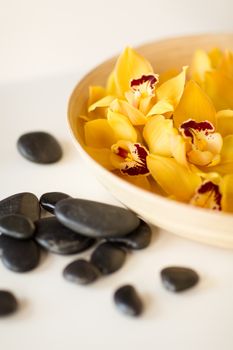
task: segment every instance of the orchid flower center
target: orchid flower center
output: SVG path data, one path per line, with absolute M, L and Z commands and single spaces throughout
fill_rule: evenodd
M 222 210 L 221 203 L 222 198 L 222 194 L 220 193 L 219 186 L 211 181 L 206 181 L 197 189 L 196 193 L 192 199 L 191 200 L 191 204 L 198 206 L 215 210 Z
M 155 86 L 158 82 L 158 75 L 154 75 L 150 74 L 152 75 L 142 75 L 140 78 L 131 80 L 130 85 L 131 89 L 136 97 L 144 97 L 153 96 L 154 94 Z
M 126 144 L 125 147 L 121 147 L 123 146 L 118 144 L 112 146 L 112 149 L 113 153 L 122 159 L 118 161 L 119 165 L 118 167 L 121 171 L 123 174 L 132 175 L 130 176 L 141 175 L 146 175 L 150 172 L 149 171 L 146 164 L 146 158 L 148 154 L 148 152 L 145 147 L 141 145 L 138 143 L 131 143 L 127 142 L 127 146 Z

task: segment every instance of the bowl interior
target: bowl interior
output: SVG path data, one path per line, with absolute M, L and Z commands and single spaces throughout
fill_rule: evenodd
M 75 143 L 82 155 L 101 182 L 124 204 L 152 223 L 177 234 L 199 241 L 224 247 L 229 247 L 233 248 L 233 215 L 213 212 L 197 208 L 170 200 L 143 190 L 132 185 L 114 175 L 95 162 L 84 150 L 84 135 L 83 131 L 84 121 L 78 117 L 84 114 L 88 97 L 88 87 L 91 85 L 105 85 L 107 77 L 112 70 L 117 58 L 112 58 L 97 67 L 84 77 L 75 88 L 69 102 L 68 117 L 69 124 Z M 199 48 L 209 50 L 215 47 L 233 50 L 233 34 L 220 34 L 218 35 L 204 35 L 174 38 L 150 43 L 136 49 L 150 61 L 155 71 L 159 73 L 172 68 L 179 68 L 190 63 L 194 50 Z

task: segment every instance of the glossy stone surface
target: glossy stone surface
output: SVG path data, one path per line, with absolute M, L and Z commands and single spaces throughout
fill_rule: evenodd
M 0 234 L 0 258 L 2 255 L 6 240 L 5 239 L 5 237 L 9 238 L 3 234 Z
M 56 139 L 50 134 L 46 132 L 31 132 L 23 135 L 18 139 L 17 143 L 17 147 L 20 154 L 25 158 L 30 161 L 43 164 L 47 164 L 57 162 L 62 156 L 62 150 L 60 145 Z
M 137 292 L 133 286 L 131 285 L 125 285 L 116 290 L 114 294 L 114 301 L 118 309 L 123 313 L 130 316 L 138 316 L 142 313 L 143 309 L 143 304 Z
M 94 239 L 81 235 L 75 232 L 64 226 L 58 221 L 56 217 L 47 217 L 49 218 L 44 218 L 36 222 L 36 226 L 35 239 L 42 247 L 48 250 L 53 253 L 60 254 L 73 254 L 81 252 L 87 249 L 95 243 Z
M 15 297 L 11 292 L 4 290 L 0 290 L 0 317 L 9 315 L 13 313 L 17 310 L 18 305 L 17 301 Z
M 112 273 L 120 269 L 124 263 L 126 258 L 126 252 L 122 249 L 119 247 L 115 246 L 111 243 L 106 242 L 101 244 L 100 244 L 93 252 L 91 256 L 91 261 L 100 271 L 103 275 L 107 275 Z
M 2 254 L 2 261 L 5 267 L 15 272 L 26 272 L 36 268 L 39 263 L 40 253 L 39 247 L 37 245 L 33 240 L 20 240 L 6 236 L 4 234 L 4 240 Z
M 118 237 L 111 237 L 107 239 L 108 241 L 122 244 L 123 245 L 130 249 L 137 250 L 143 249 L 149 246 L 149 245 L 151 241 L 152 232 L 150 226 L 142 220 L 140 220 L 140 225 L 133 231 L 127 235 Z
M 79 259 L 79 260 L 74 261 L 67 266 L 66 267 L 63 272 L 63 275 L 65 279 L 71 282 L 84 285 L 89 284 L 93 282 L 99 277 L 100 273 L 96 267 L 90 262 L 87 261 L 83 259 Z
M 33 222 L 39 219 L 40 213 L 40 208 L 38 198 L 32 193 L 26 192 L 21 193 L 15 194 L 0 201 L 0 218 L 7 215 L 12 214 L 20 214 L 25 216 L 32 220 Z
M 160 274 L 161 276 L 162 282 L 165 288 L 170 291 L 174 292 L 178 292 L 183 291 L 192 287 L 196 285 L 199 279 L 199 277 L 197 273 L 193 270 L 189 268 L 183 267 L 179 267 L 176 266 L 172 267 L 168 267 L 163 269 Z
M 4 234 L 15 238 L 22 239 L 26 239 L 32 237 L 35 229 L 35 226 L 33 222 L 28 218 L 22 215 L 16 214 L 9 214 L 11 215 L 4 216 L 0 218 L 0 232 Z
M 41 206 L 47 211 L 53 214 L 54 212 L 55 206 L 59 201 L 70 197 L 69 195 L 61 192 L 48 192 L 46 193 L 45 193 L 41 196 L 39 201 Z
M 58 203 L 55 208 L 55 214 L 60 222 L 71 229 L 87 236 L 94 237 L 101 237 L 120 236 L 125 235 L 137 228 L 140 222 L 137 216 L 131 211 L 115 206 L 97 202 L 86 200 L 69 198 L 71 199 L 66 199 Z

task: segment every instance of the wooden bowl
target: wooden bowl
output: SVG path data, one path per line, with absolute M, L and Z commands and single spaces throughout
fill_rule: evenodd
M 174 201 L 144 190 L 128 183 L 110 172 L 104 168 L 89 156 L 83 148 L 83 121 L 78 117 L 85 109 L 86 103 L 88 96 L 88 89 L 89 85 L 104 85 L 109 74 L 112 70 L 117 58 L 112 58 L 97 67 L 84 77 L 75 88 L 69 101 L 68 116 L 68 121 L 73 139 L 81 155 L 92 172 L 107 189 L 121 202 L 149 222 L 178 235 L 201 242 L 227 248 L 233 248 L 233 215 L 219 212 L 215 212 Z M 160 72 L 174 67 L 180 68 L 190 62 L 194 50 L 200 48 L 208 50 L 214 47 L 233 50 L 233 34 L 222 34 L 218 35 L 206 35 L 179 37 L 150 43 L 136 49 L 151 62 L 156 72 Z

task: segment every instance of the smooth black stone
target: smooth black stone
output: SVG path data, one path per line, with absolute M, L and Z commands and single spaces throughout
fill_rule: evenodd
M 143 304 L 135 289 L 132 285 L 125 285 L 116 290 L 114 294 L 114 301 L 119 310 L 125 314 L 132 316 L 138 316 L 142 313 L 143 309 Z
M 15 239 L 6 235 L 2 234 L 0 234 L 0 257 L 2 256 L 3 252 L 4 249 L 8 247 L 8 245 L 10 245 L 13 241 L 14 243 Z
M 47 211 L 53 214 L 54 213 L 55 205 L 60 201 L 67 198 L 69 198 L 71 197 L 67 194 L 60 192 L 47 192 L 49 193 L 44 193 L 40 198 L 40 205 Z
M 66 255 L 78 253 L 84 251 L 90 247 L 95 243 L 95 239 L 90 238 L 79 234 L 62 225 L 57 219 L 56 217 L 47 217 L 39 220 L 36 224 L 35 240 L 43 247 L 53 253 Z
M 77 232 L 90 237 L 101 237 L 120 236 L 125 235 L 137 228 L 140 222 L 137 216 L 131 211 L 115 206 L 88 200 L 68 198 L 62 201 L 58 202 L 55 208 L 55 214 L 60 222 L 64 225 Z
M 140 225 L 133 231 L 127 235 L 118 237 L 111 237 L 107 238 L 108 241 L 121 244 L 126 247 L 130 249 L 137 250 L 146 248 L 150 244 L 151 240 L 152 232 L 150 226 L 142 220 L 140 220 Z
M 45 132 L 31 132 L 23 135 L 18 139 L 17 143 L 17 147 L 20 154 L 25 158 L 33 162 L 44 164 L 47 164 L 57 162 L 62 156 L 62 150 L 60 145 L 56 139 L 50 134 Z
M 106 242 L 101 244 L 100 244 L 93 252 L 91 256 L 91 261 L 100 271 L 103 275 L 111 274 L 112 273 L 120 269 L 124 263 L 126 258 L 126 252 L 122 249 L 119 247 L 115 246 L 111 243 Z
M 20 214 L 25 216 L 32 220 L 33 222 L 39 219 L 40 213 L 40 207 L 38 199 L 33 193 L 24 192 L 22 193 L 15 194 L 0 201 L 0 217 L 12 214 Z
M 26 239 L 32 237 L 35 229 L 35 226 L 33 222 L 28 218 L 24 216 L 17 214 L 9 214 L 11 215 L 4 216 L 0 218 L 0 232 L 4 234 L 15 238 L 22 239 Z
M 64 269 L 63 274 L 64 278 L 69 281 L 77 284 L 81 284 L 84 285 L 89 284 L 93 282 L 99 277 L 100 273 L 98 269 L 91 263 L 83 259 L 79 259 L 79 260 L 74 261 L 71 263 Z
M 162 283 L 167 290 L 174 292 L 179 292 L 187 289 L 192 287 L 196 285 L 199 279 L 199 277 L 197 273 L 193 270 L 189 268 L 182 267 L 178 267 L 174 266 L 175 267 L 168 267 L 163 269 L 160 274 L 161 274 Z
M 5 267 L 15 272 L 26 272 L 31 270 L 38 266 L 39 263 L 40 253 L 39 247 L 37 245 L 33 240 L 20 240 L 13 238 L 4 235 L 3 249 L 2 254 L 2 261 Z
M 17 310 L 18 305 L 17 301 L 15 297 L 11 292 L 4 290 L 0 290 L 0 317 L 3 316 L 5 316 L 11 314 Z

